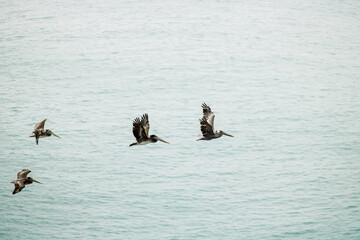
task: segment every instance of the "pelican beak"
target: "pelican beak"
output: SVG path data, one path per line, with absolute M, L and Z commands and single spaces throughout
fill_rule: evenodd
M 223 134 L 230 137 L 235 137 L 233 135 L 223 132 Z
M 41 184 L 43 183 L 36 180 L 34 178 L 33 181 L 38 183 Z
M 51 134 L 59 138 L 62 138 L 56 134 L 52 132 L 51 133 Z
M 170 144 L 170 142 L 168 142 L 160 138 L 157 138 L 158 140 L 168 144 Z

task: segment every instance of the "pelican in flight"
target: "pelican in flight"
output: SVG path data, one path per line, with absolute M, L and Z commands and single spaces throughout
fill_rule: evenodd
M 215 116 L 210 107 L 204 103 L 202 104 L 203 112 L 203 117 L 200 119 L 201 131 L 203 133 L 198 135 L 197 140 L 210 140 L 221 137 L 223 135 L 225 135 L 231 137 L 235 137 L 221 130 L 214 130 L 214 120 Z
M 50 137 L 52 135 L 57 136 L 55 137 L 61 138 L 61 137 L 57 135 L 50 130 L 48 129 L 44 130 L 45 121 L 48 119 L 44 119 L 44 120 L 40 122 L 35 125 L 34 130 L 30 136 L 31 137 L 35 137 L 36 139 L 36 143 L 38 146 L 38 142 L 39 138 Z
M 28 169 L 25 169 L 17 173 L 17 180 L 13 180 L 9 183 L 14 183 L 15 187 L 14 192 L 13 190 L 12 194 L 15 194 L 19 192 L 24 188 L 25 188 L 25 185 L 31 184 L 34 182 L 40 183 L 40 184 L 42 183 L 30 177 L 27 177 L 27 175 L 32 171 Z
M 158 141 L 162 141 L 162 142 L 170 144 L 170 143 L 162 139 L 155 135 L 149 135 L 149 129 L 150 127 L 149 122 L 148 115 L 146 112 L 141 118 L 141 119 L 138 117 L 133 120 L 133 134 L 137 141 L 129 145 L 131 146 L 138 145 L 142 145 L 150 143 L 154 143 Z

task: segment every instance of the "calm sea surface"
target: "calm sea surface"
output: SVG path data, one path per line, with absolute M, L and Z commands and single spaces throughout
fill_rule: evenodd
M 0 239 L 227 239 L 360 239 L 360 1 L 216 1 L 212 0 L 198 1 L 114 1 L 2 1 L 0 8 Z M 132 119 L 144 113 L 150 114 L 150 132 L 170 142 L 129 148 L 132 141 Z M 194 141 L 201 129 L 198 120 L 202 115 L 202 102 L 208 103 L 216 114 L 215 127 L 234 135 L 211 141 Z M 12 195 L 13 185 L 8 182 L 16 177 L 16 173 L 23 168 L 32 169 L 30 176 L 44 183 L 28 185 L 20 194 Z M 28 137 L 36 123 L 48 118 L 45 127 L 63 137 L 40 139 L 38 147 L 34 139 Z

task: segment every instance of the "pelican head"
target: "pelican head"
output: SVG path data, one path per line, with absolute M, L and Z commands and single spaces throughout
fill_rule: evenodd
M 30 182 L 36 182 L 40 184 L 42 184 L 42 182 L 36 180 L 30 177 L 29 177 L 26 179 Z
M 155 142 L 159 141 L 158 140 L 168 144 L 170 144 L 170 143 L 162 139 L 155 135 L 151 135 L 150 138 Z
M 52 130 L 46 129 L 46 134 L 50 136 L 51 135 L 53 135 L 59 138 L 61 138 L 61 137 L 51 131 Z
M 225 132 L 221 130 L 218 132 L 222 135 L 225 135 L 230 137 L 234 137 L 234 136 Z

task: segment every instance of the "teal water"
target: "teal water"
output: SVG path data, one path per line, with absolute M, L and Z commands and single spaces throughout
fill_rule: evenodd
M 360 60 L 360 5 L 357 1 L 215 1 L 79 1 L 0 1 L 0 239 L 108 239 L 360 239 Z M 170 145 L 159 143 L 129 148 L 134 139 L 132 135 L 132 119 L 146 112 L 150 115 L 150 133 L 169 141 Z M 224 137 L 211 141 L 194 141 L 200 130 L 201 105 L 205 101 L 216 114 L 215 128 L 234 134 L 235 138 Z M 20 194 L 12 195 L 13 185 L 8 182 L 23 168 L 32 169 L 30 176 L 44 183 L 28 185 Z M 29 136 L 35 124 L 45 118 L 49 119 L 45 125 L 63 138 L 41 138 L 38 147 Z

